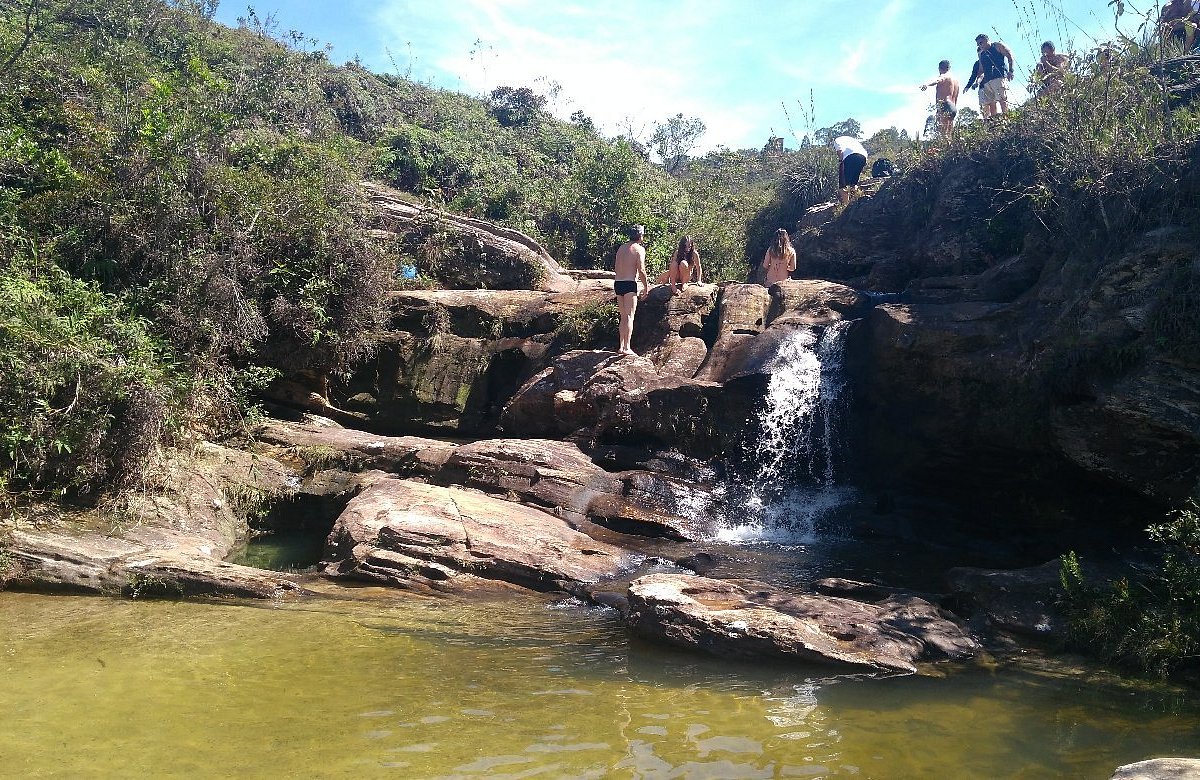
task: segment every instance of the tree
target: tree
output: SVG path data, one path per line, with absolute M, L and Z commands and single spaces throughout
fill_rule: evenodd
M 864 142 L 865 146 L 871 153 L 873 157 L 880 157 L 895 158 L 901 150 L 910 144 L 910 140 L 906 130 L 900 130 L 893 126 L 889 128 L 879 130 Z
M 587 116 L 582 110 L 577 110 L 571 114 L 570 119 L 571 123 L 586 131 L 595 133 L 596 129 L 594 122 L 591 117 Z
M 690 151 L 706 130 L 705 124 L 698 118 L 686 118 L 680 113 L 664 122 L 657 124 L 650 138 L 651 147 L 658 155 L 665 169 L 674 175 L 686 162 Z
M 960 107 L 957 114 L 957 125 L 960 127 L 970 127 L 980 121 L 980 116 L 979 112 L 969 107 Z
M 491 92 L 488 100 L 489 110 L 501 125 L 507 127 L 528 125 L 547 104 L 547 98 L 526 87 L 515 88 L 501 85 Z
M 828 145 L 837 137 L 845 135 L 857 138 L 861 136 L 862 130 L 862 124 L 853 118 L 847 118 L 828 127 L 817 129 L 814 134 L 814 140 L 817 145 Z

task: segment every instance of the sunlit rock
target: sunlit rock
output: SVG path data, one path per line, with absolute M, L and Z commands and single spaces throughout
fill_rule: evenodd
M 919 662 L 970 658 L 981 650 L 977 642 L 933 605 L 917 597 L 896 597 L 874 604 L 835 597 L 789 593 L 760 582 L 717 580 L 694 576 L 657 574 L 636 579 L 629 587 L 629 624 L 638 635 L 724 657 L 748 659 L 773 658 L 875 671 L 914 673 Z

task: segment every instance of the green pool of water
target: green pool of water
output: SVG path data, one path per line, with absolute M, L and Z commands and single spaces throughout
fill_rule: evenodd
M 1107 778 L 1117 765 L 1158 755 L 1200 755 L 1200 708 L 1179 689 L 1123 684 L 1075 670 L 1019 665 L 997 670 L 976 669 L 937 679 L 836 677 L 821 668 L 732 664 L 630 641 L 612 613 L 521 596 L 467 603 L 361 590 L 359 600 L 262 605 L 155 602 L 0 593 L 0 714 L 0 777 L 636 778 L 801 777 L 932 778 Z
M 321 557 L 325 542 L 325 535 L 302 531 L 292 531 L 262 536 L 244 543 L 232 552 L 228 559 L 232 563 L 257 568 L 278 571 L 307 571 L 314 570 Z

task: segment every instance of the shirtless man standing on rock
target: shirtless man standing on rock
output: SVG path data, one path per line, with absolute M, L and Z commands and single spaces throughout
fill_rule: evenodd
M 943 136 L 948 139 L 952 137 L 953 127 L 957 112 L 957 106 L 960 94 L 960 83 L 950 72 L 950 61 L 943 60 L 938 64 L 939 76 L 935 79 L 920 86 L 921 90 L 925 91 L 930 85 L 935 87 L 935 108 L 937 120 Z
M 638 299 L 644 299 L 650 290 L 645 268 L 644 227 L 640 225 L 633 225 L 627 232 L 629 240 L 618 248 L 615 259 L 614 268 L 615 273 L 614 290 L 619 306 L 620 313 L 619 326 L 619 350 L 620 354 L 635 355 L 630 345 L 633 329 L 634 317 Z M 642 285 L 639 293 L 639 281 Z

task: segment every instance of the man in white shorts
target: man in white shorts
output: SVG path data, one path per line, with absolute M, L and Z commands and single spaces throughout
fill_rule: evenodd
M 1000 42 L 991 43 L 987 35 L 981 34 L 976 37 L 981 70 L 980 93 L 979 97 L 982 115 L 985 119 L 1008 111 L 1007 82 L 1012 80 L 1015 69 L 1015 64 L 1011 50 Z

